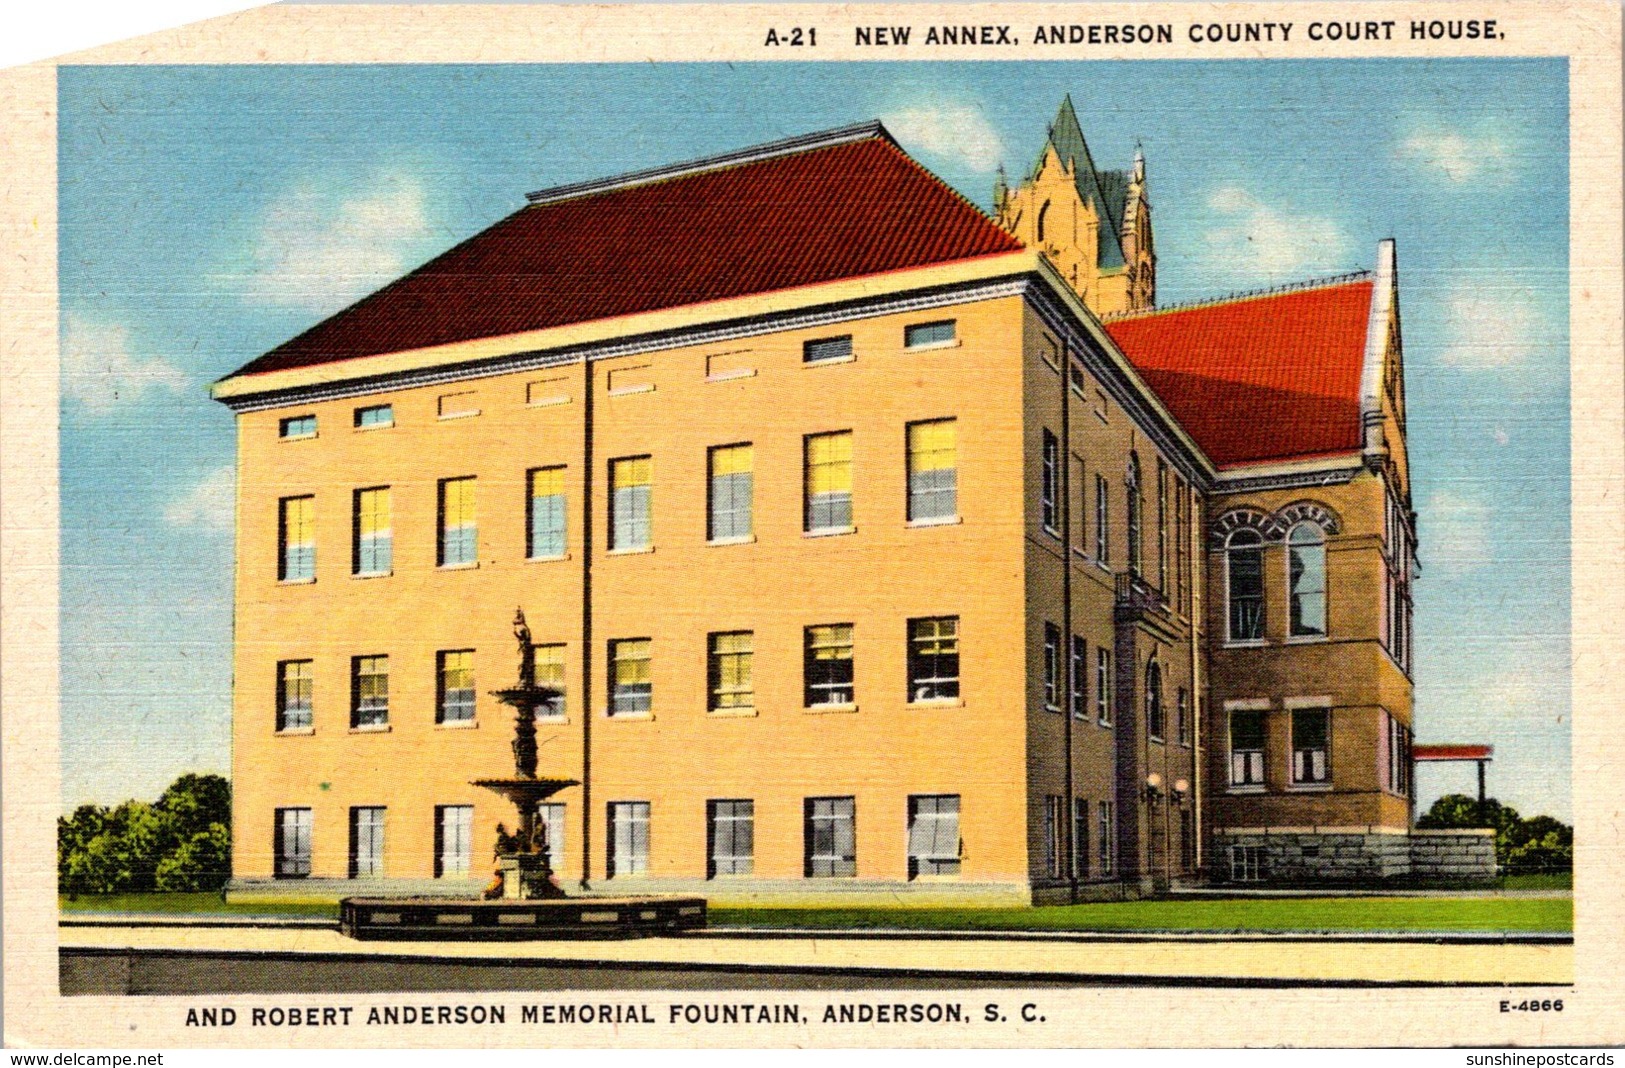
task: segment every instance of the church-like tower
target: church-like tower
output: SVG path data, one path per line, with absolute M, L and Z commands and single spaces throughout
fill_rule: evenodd
M 1155 256 L 1144 156 L 1137 149 L 1130 171 L 1097 171 L 1068 95 L 1050 127 L 1046 144 L 1031 172 L 1014 190 L 1008 187 L 1002 171 L 993 195 L 997 222 L 1025 245 L 1044 252 L 1088 307 L 1098 316 L 1153 307 L 1155 302 Z

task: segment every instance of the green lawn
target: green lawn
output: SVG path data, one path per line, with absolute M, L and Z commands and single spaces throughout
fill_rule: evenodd
M 246 904 L 224 902 L 217 893 L 150 893 L 113 895 L 83 895 L 74 900 L 59 895 L 59 908 L 64 913 L 112 913 L 221 915 L 226 916 L 312 916 L 338 919 L 337 903 L 292 901 L 267 904 L 258 903 Z

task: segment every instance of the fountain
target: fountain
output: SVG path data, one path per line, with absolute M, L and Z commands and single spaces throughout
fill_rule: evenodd
M 472 784 L 505 796 L 517 808 L 518 833 L 510 836 L 499 822 L 495 851 L 496 875 L 481 899 L 398 897 L 345 898 L 341 902 L 341 931 L 356 939 L 528 939 L 560 937 L 609 937 L 672 932 L 705 926 L 706 899 L 695 897 L 568 897 L 555 880 L 546 823 L 537 819 L 540 803 L 562 790 L 580 784 L 576 779 L 537 776 L 536 710 L 561 695 L 557 690 L 536 684 L 532 636 L 521 609 L 513 623 L 520 659 L 518 684 L 491 692 L 500 702 L 515 709 L 514 776 L 472 780 Z

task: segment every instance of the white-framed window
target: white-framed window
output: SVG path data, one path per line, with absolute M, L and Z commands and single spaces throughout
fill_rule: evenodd
M 950 344 L 956 340 L 956 320 L 942 320 L 933 322 L 913 324 L 905 327 L 904 336 L 905 348 L 918 348 L 930 346 Z
M 443 567 L 474 563 L 477 552 L 477 532 L 475 506 L 475 480 L 472 476 L 439 480 L 439 565 Z
M 1099 725 L 1109 727 L 1112 723 L 1112 651 L 1104 646 L 1096 645 L 1096 717 Z
M 1044 869 L 1047 876 L 1053 879 L 1062 877 L 1065 873 L 1063 869 L 1063 840 L 1065 813 L 1065 798 L 1059 795 L 1046 795 L 1045 802 L 1043 830 L 1044 836 Z
M 376 727 L 386 725 L 389 720 L 389 659 L 387 655 L 352 657 L 352 683 L 351 728 Z
M 853 522 L 852 434 L 848 431 L 808 435 L 804 441 L 805 458 L 804 529 L 808 534 L 851 530 Z
M 908 857 L 909 879 L 932 875 L 959 875 L 961 862 L 960 819 L 960 795 L 913 795 L 908 798 Z
M 1095 507 L 1094 511 L 1095 545 L 1095 559 L 1098 564 L 1105 566 L 1110 564 L 1109 512 L 1109 483 L 1105 476 L 1098 474 L 1095 477 Z
M 611 506 L 609 542 L 611 551 L 648 549 L 652 544 L 652 456 L 641 456 L 612 460 L 610 464 Z
M 1157 540 L 1158 562 L 1158 589 L 1165 591 L 1169 588 L 1168 576 L 1169 566 L 1169 544 L 1168 473 L 1165 461 L 1159 456 L 1156 463 L 1157 487 Z
M 1177 693 L 1177 703 L 1176 707 L 1178 739 L 1181 744 L 1187 746 L 1192 744 L 1193 736 L 1191 710 L 1188 690 L 1184 687 L 1179 687 Z
M 709 484 L 708 539 L 714 542 L 747 539 L 753 534 L 753 446 L 749 443 L 712 447 L 708 452 Z
M 1084 720 L 1088 719 L 1087 684 L 1089 672 L 1086 643 L 1082 637 L 1074 635 L 1071 639 L 1070 661 L 1071 673 L 1070 711 L 1075 720 Z
M 288 440 L 316 437 L 317 431 L 317 417 L 313 414 L 302 415 L 284 418 L 279 421 L 279 437 Z
M 749 875 L 753 873 L 754 855 L 754 800 L 739 800 L 715 800 L 707 802 L 708 850 L 708 878 L 729 875 Z
M 1239 710 L 1229 712 L 1230 785 L 1234 787 L 1263 787 L 1266 781 L 1266 711 L 1257 709 Z
M 908 659 L 909 681 L 908 702 L 954 699 L 960 695 L 959 620 L 957 616 L 912 619 L 908 621 L 909 638 Z
M 948 520 L 957 517 L 957 422 L 952 418 L 908 424 L 906 435 L 908 492 L 906 512 L 908 521 L 915 522 Z
M 536 684 L 553 690 L 557 695 L 537 710 L 538 718 L 563 719 L 566 713 L 565 645 L 557 643 L 534 645 L 531 649 Z
M 357 575 L 386 575 L 392 570 L 392 544 L 390 487 L 361 488 L 354 493 L 353 527 L 354 535 L 352 570 Z
M 1140 464 L 1137 453 L 1131 452 L 1125 480 L 1125 491 L 1127 511 L 1128 566 L 1131 574 L 1137 577 L 1142 576 L 1143 564 L 1143 495 Z
M 349 878 L 375 878 L 384 875 L 384 854 L 385 808 L 377 805 L 350 808 Z
M 1239 528 L 1229 535 L 1226 546 L 1228 640 L 1232 642 L 1255 642 L 1263 640 L 1265 632 L 1265 611 L 1263 569 L 1263 542 L 1258 532 L 1249 528 Z
M 1291 713 L 1292 774 L 1294 783 L 1302 785 L 1330 783 L 1331 771 L 1329 762 L 1330 728 L 1330 711 L 1326 709 L 1294 709 Z
M 353 414 L 353 426 L 357 429 L 373 429 L 389 427 L 394 425 L 392 404 L 376 405 L 357 407 Z
M 851 334 L 810 340 L 803 343 L 803 362 L 808 364 L 849 360 L 853 358 L 853 337 Z
M 313 727 L 313 689 L 314 681 L 313 660 L 284 660 L 278 664 L 276 729 L 280 731 L 307 730 Z
M 1089 815 L 1090 801 L 1082 798 L 1074 798 L 1072 833 L 1070 841 L 1073 858 L 1073 872 L 1078 879 L 1087 878 L 1090 872 L 1089 853 L 1090 836 L 1089 831 Z
M 1077 452 L 1072 452 L 1070 460 L 1070 471 L 1075 481 L 1076 493 L 1068 502 L 1076 518 L 1071 531 L 1074 549 L 1081 554 L 1086 553 L 1088 546 L 1088 477 L 1086 471 L 1084 458 Z
M 305 495 L 281 499 L 279 506 L 279 580 L 287 582 L 308 581 L 315 579 L 316 550 L 314 522 L 314 496 Z
M 529 470 L 527 475 L 528 487 L 528 531 L 527 556 L 531 559 L 548 559 L 565 556 L 567 549 L 567 498 L 564 484 L 565 466 L 553 466 Z
M 755 707 L 753 681 L 753 631 L 714 633 L 709 635 L 708 675 L 709 709 L 715 711 L 751 709 Z
M 1288 535 L 1288 584 L 1290 601 L 1289 634 L 1294 637 L 1325 636 L 1327 632 L 1326 621 L 1326 545 L 1324 532 L 1316 522 L 1304 521 L 1293 526 Z
M 1097 817 L 1098 851 L 1100 862 L 1100 875 L 1107 877 L 1113 875 L 1116 869 L 1116 859 L 1117 847 L 1115 825 L 1115 802 L 1098 801 Z
M 854 655 L 854 629 L 851 623 L 809 626 L 805 629 L 804 676 L 804 698 L 807 708 L 855 704 Z
M 435 877 L 440 878 L 466 877 L 471 870 L 473 850 L 473 805 L 442 805 L 435 808 Z
M 309 807 L 285 807 L 275 811 L 275 834 L 274 851 L 276 859 L 275 878 L 305 878 L 311 874 L 313 814 Z
M 1255 845 L 1230 845 L 1228 853 L 1231 881 L 1248 883 L 1262 881 L 1264 876 L 1263 847 Z
M 647 714 L 652 708 L 651 640 L 647 638 L 613 640 L 609 642 L 610 715 Z
M 1164 740 L 1166 731 L 1162 670 L 1160 661 L 1154 656 L 1147 664 L 1145 674 L 1145 697 L 1147 730 L 1151 740 L 1160 742 Z
M 1188 484 L 1182 477 L 1175 476 L 1175 509 L 1174 569 L 1176 592 L 1175 602 L 1182 610 L 1186 610 L 1186 596 L 1189 560 L 1190 522 L 1190 496 Z
M 566 804 L 557 802 L 540 803 L 537 807 L 537 822 L 546 829 L 546 852 L 550 866 L 556 871 L 563 865 L 566 841 Z
M 1059 481 L 1060 475 L 1059 442 L 1054 434 L 1045 427 L 1042 440 L 1040 492 L 1041 521 L 1044 528 L 1051 533 L 1057 533 L 1059 529 Z
M 438 690 L 437 723 L 457 723 L 472 722 L 475 717 L 476 694 L 473 650 L 441 651 L 438 656 L 437 686 Z
M 1061 676 L 1062 666 L 1061 633 L 1058 627 L 1047 621 L 1044 625 L 1043 666 L 1043 696 L 1044 706 L 1047 710 L 1060 711 L 1062 686 Z
M 609 878 L 646 874 L 649 868 L 650 848 L 650 803 L 646 801 L 624 801 L 609 803 L 609 853 L 607 874 Z
M 808 878 L 851 877 L 856 876 L 855 847 L 855 797 L 808 797 L 804 803 L 804 874 Z

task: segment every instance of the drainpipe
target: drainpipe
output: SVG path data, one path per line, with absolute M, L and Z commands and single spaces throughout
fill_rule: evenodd
M 1071 495 L 1070 383 L 1071 347 L 1063 334 L 1060 353 L 1061 433 L 1060 491 L 1062 550 L 1062 630 L 1063 692 L 1062 699 L 1065 781 L 1065 809 L 1062 820 L 1064 828 L 1057 838 L 1067 846 L 1064 869 L 1067 873 L 1070 903 L 1078 901 L 1077 843 L 1073 841 L 1076 832 L 1075 805 L 1075 776 L 1073 746 L 1074 714 L 1072 703 L 1076 685 L 1073 646 Z
M 580 889 L 590 890 L 592 800 L 591 795 L 591 734 L 594 717 L 592 579 L 593 545 L 593 526 L 596 512 L 593 498 L 594 466 L 593 438 L 594 430 L 594 389 L 593 362 L 590 355 L 584 355 L 583 441 L 582 572 L 581 587 L 582 605 L 581 638 L 582 679 L 580 703 L 582 722 L 582 859 Z
M 1203 868 L 1205 853 L 1203 834 L 1203 786 L 1205 755 L 1204 735 L 1206 702 L 1204 698 L 1204 682 L 1201 669 L 1206 598 L 1197 592 L 1206 588 L 1207 570 L 1200 552 L 1204 539 L 1201 533 L 1205 528 L 1205 512 L 1194 481 L 1187 486 L 1187 557 L 1190 562 L 1188 593 L 1189 601 L 1192 708 L 1193 722 L 1193 745 L 1192 801 L 1194 812 L 1192 832 L 1195 838 L 1193 877 L 1199 878 Z M 1198 586 L 1198 568 L 1199 564 L 1202 585 Z

